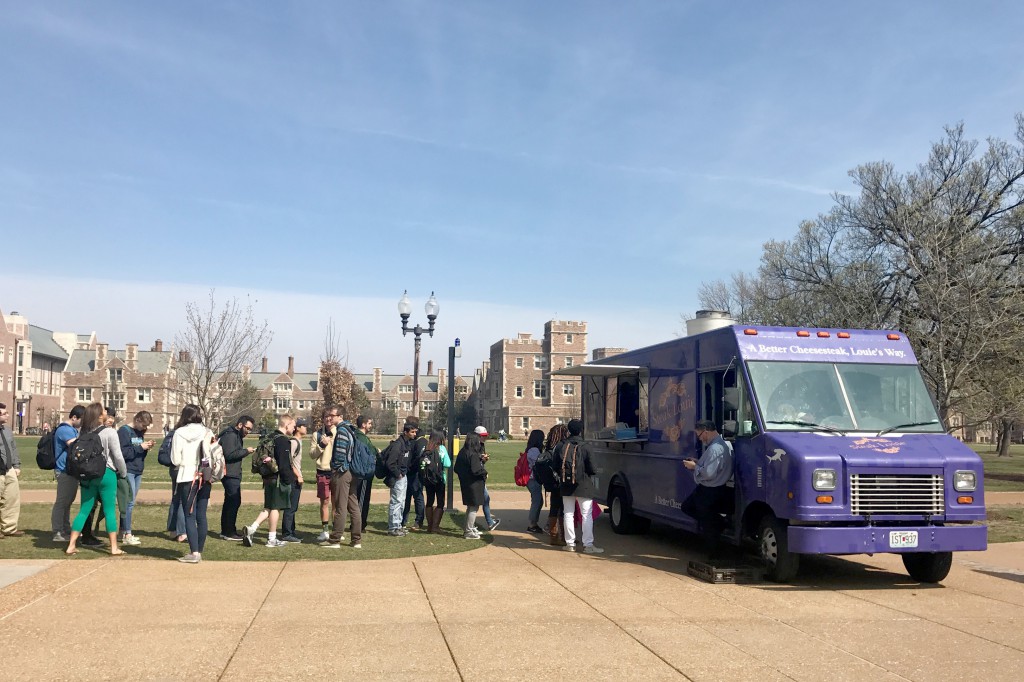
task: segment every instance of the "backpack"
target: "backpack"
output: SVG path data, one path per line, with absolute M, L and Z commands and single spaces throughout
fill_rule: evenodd
M 389 444 L 380 454 L 375 473 L 376 478 L 386 479 L 390 476 L 389 463 L 401 456 L 402 452 L 400 443 L 401 437 L 398 437 Z
M 558 473 L 552 465 L 552 452 L 549 450 L 544 450 L 535 462 L 532 472 L 535 479 L 549 492 L 555 490 L 560 484 L 560 478 Z
M 223 454 L 223 450 L 219 443 L 215 442 L 210 447 L 209 456 L 207 460 L 203 460 L 203 442 L 201 441 L 197 449 L 197 470 L 200 474 L 204 482 L 217 482 L 223 479 L 226 472 L 226 462 Z
M 353 476 L 363 479 L 371 479 L 376 475 L 377 461 L 377 455 L 369 445 L 364 441 L 356 437 L 353 432 L 353 440 L 354 442 L 350 466 Z
M 420 473 L 421 481 L 426 485 L 435 487 L 444 483 L 444 468 L 439 447 L 435 452 L 423 451 L 420 462 Z
M 43 470 L 54 470 L 56 467 L 55 434 L 55 430 L 51 430 L 42 436 L 37 443 L 36 463 L 39 468 Z
M 265 478 L 277 475 L 279 471 L 274 450 L 275 433 L 261 438 L 258 442 L 252 457 L 251 466 L 251 472 Z M 269 458 L 269 461 L 263 461 Z
M 159 449 L 157 460 L 159 464 L 168 467 L 172 467 L 171 455 L 174 430 L 171 430 L 164 438 Z
M 107 466 L 107 460 L 103 445 L 97 429 L 80 435 L 71 446 L 68 452 L 65 473 L 81 481 L 94 480 L 102 477 L 105 473 Z
M 579 445 L 570 441 L 566 441 L 562 453 L 562 461 L 560 475 L 561 483 L 572 485 L 577 483 L 577 478 L 576 473 L 579 463 Z
M 517 461 L 514 470 L 514 478 L 516 485 L 522 487 L 527 485 L 531 477 L 531 470 L 528 461 L 528 457 L 526 452 L 522 452 Z
M 334 439 L 332 452 L 330 460 L 330 468 L 332 472 L 339 472 L 343 473 L 347 471 L 351 468 L 352 463 L 355 438 L 349 425 L 345 424 L 339 425 Z

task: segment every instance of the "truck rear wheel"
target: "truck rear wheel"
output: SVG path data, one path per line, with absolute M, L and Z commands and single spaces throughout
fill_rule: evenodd
M 769 515 L 763 518 L 759 526 L 758 539 L 760 554 L 766 566 L 766 577 L 773 582 L 786 582 L 792 579 L 797 574 L 799 566 L 799 556 L 788 551 L 788 528 L 786 524 L 773 516 Z
M 638 517 L 633 513 L 625 489 L 619 485 L 612 489 L 609 501 L 609 513 L 613 531 L 617 534 L 624 534 L 645 533 L 649 528 L 650 520 Z
M 952 552 L 942 552 L 924 553 L 906 553 L 901 556 L 905 567 L 911 577 L 920 582 L 931 583 L 937 583 L 946 578 L 951 568 L 952 562 Z

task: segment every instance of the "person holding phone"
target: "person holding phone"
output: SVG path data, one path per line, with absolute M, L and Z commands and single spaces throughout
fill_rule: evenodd
M 127 469 L 128 494 L 125 507 L 120 513 L 122 541 L 125 545 L 136 546 L 142 543 L 132 532 L 132 520 L 135 503 L 140 487 L 147 454 L 154 444 L 154 440 L 144 437 L 153 420 L 151 413 L 144 410 L 135 414 L 132 425 L 124 424 L 118 431 L 118 437 L 121 450 Z
M 724 523 L 721 514 L 731 500 L 732 489 L 727 486 L 733 475 L 733 455 L 731 447 L 718 432 L 715 423 L 709 420 L 696 421 L 694 430 L 696 438 L 703 446 L 703 452 L 699 459 L 689 458 L 683 460 L 683 466 L 693 473 L 697 487 L 683 503 L 680 510 L 696 519 L 707 549 L 709 559 L 721 558 L 720 541 Z

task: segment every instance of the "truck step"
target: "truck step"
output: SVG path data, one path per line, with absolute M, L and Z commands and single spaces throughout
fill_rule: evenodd
M 741 566 L 729 565 L 717 566 L 711 563 L 692 560 L 688 562 L 687 573 L 691 576 L 712 584 L 744 584 L 759 583 L 763 581 L 763 569 L 747 566 Z

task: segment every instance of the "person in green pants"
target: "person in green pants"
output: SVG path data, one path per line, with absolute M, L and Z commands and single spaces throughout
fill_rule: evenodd
M 98 498 L 102 501 L 107 531 L 109 537 L 111 555 L 123 555 L 124 551 L 117 547 L 118 516 L 116 499 L 117 493 L 117 479 L 126 477 L 127 471 L 116 432 L 105 424 L 105 409 L 101 403 L 91 403 L 86 409 L 81 422 L 81 439 L 87 434 L 95 432 L 101 442 L 106 459 L 106 467 L 101 478 L 83 481 L 81 485 L 82 505 L 72 524 L 72 532 L 66 553 L 72 555 L 78 552 L 76 545 L 89 516 Z

